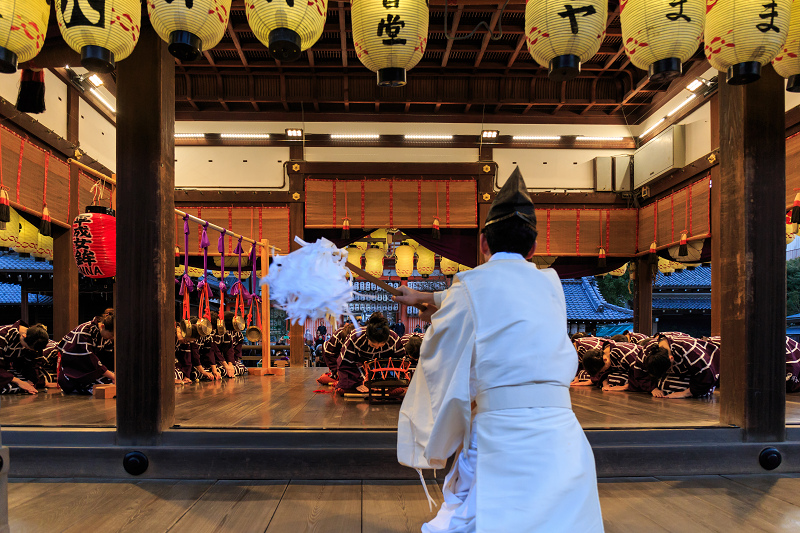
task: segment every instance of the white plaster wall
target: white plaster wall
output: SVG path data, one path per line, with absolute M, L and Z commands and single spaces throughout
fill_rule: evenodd
M 82 99 L 80 99 L 79 104 L 80 117 L 79 132 L 80 148 L 90 156 L 96 159 L 110 170 L 115 171 L 116 163 L 116 128 L 107 119 Z
M 502 186 L 518 164 L 528 189 L 553 190 L 575 189 L 593 190 L 594 186 L 593 161 L 595 157 L 632 154 L 632 150 L 553 149 L 552 149 L 494 149 L 493 154 L 498 166 L 497 183 Z
M 427 162 L 431 163 L 444 162 L 476 162 L 478 158 L 478 148 L 408 148 L 404 147 L 394 148 L 362 147 L 306 147 L 305 152 L 306 161 L 355 162 Z
M 45 113 L 28 115 L 60 136 L 66 139 L 67 119 L 66 109 L 67 105 L 67 86 L 57 77 L 48 70 L 45 70 Z M 19 90 L 20 72 L 12 74 L 0 74 L 0 96 L 13 104 L 17 101 Z
M 284 182 L 284 172 L 283 163 L 289 159 L 289 147 L 248 147 L 228 146 L 224 147 L 192 146 L 175 146 L 175 187 L 180 188 L 200 189 L 204 188 L 225 189 L 277 189 L 288 190 L 288 179 Z

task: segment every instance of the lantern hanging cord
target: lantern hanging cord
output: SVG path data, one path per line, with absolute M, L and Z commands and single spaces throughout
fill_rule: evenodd
M 452 36 L 449 35 L 448 24 L 448 7 L 449 1 L 446 0 L 444 4 L 444 33 L 447 40 L 456 41 L 469 39 L 477 32 L 479 28 L 484 27 L 488 32 L 491 40 L 496 41 L 502 38 L 503 34 L 502 23 L 502 17 L 509 2 L 509 0 L 505 0 L 505 2 L 500 10 L 497 23 L 499 33 L 495 34 L 486 21 L 482 21 L 477 24 L 468 35 L 460 37 Z M 454 33 L 458 33 L 457 28 Z
M 104 197 L 105 188 L 103 184 L 103 180 L 98 179 L 90 189 L 90 191 L 93 195 L 92 205 L 97 205 L 99 200 L 102 200 Z
M 178 209 L 174 209 L 175 213 L 182 217 L 186 217 L 190 220 L 206 227 L 225 234 L 235 239 L 240 239 L 246 242 L 248 242 L 256 246 L 264 246 L 262 243 L 235 233 L 231 231 L 194 216 L 186 213 Z M 271 245 L 268 246 L 273 250 L 279 252 L 283 250 Z

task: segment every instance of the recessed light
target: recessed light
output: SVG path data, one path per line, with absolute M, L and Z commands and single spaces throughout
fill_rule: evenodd
M 303 130 L 301 129 L 286 129 L 285 132 L 286 136 L 289 137 L 295 138 L 299 138 L 303 136 Z
M 221 133 L 220 137 L 224 139 L 269 139 L 271 135 L 260 133 Z
M 452 140 L 454 135 L 415 135 L 404 135 L 405 140 Z
M 575 141 L 620 141 L 624 140 L 624 137 L 616 137 L 594 136 L 577 136 Z
M 689 97 L 667 114 L 667 117 L 670 117 L 676 113 L 696 98 L 696 94 L 693 94 L 689 96 Z
M 174 133 L 174 138 L 178 139 L 185 138 L 183 139 L 190 138 L 204 138 L 206 134 L 202 133 Z
M 344 140 L 351 139 L 356 140 L 360 140 L 379 139 L 381 135 L 377 134 L 330 134 L 330 139 Z
M 91 94 L 96 98 L 109 109 L 112 113 L 116 113 L 116 111 L 114 107 L 102 96 L 100 94 L 97 90 L 92 88 L 93 89 L 90 89 Z
M 499 135 L 499 131 L 497 130 L 483 130 L 481 136 L 486 139 L 491 139 L 495 138 Z
M 649 128 L 639 135 L 639 139 L 644 137 L 655 129 L 667 119 L 665 118 L 661 118 L 660 120 L 655 123 Z
M 516 136 L 512 136 L 512 140 L 517 141 L 557 141 L 561 139 L 561 136 L 533 136 L 520 135 Z

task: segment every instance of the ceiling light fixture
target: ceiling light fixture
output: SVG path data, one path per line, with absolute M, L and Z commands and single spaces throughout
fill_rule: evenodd
M 689 97 L 667 114 L 667 117 L 670 117 L 676 113 L 696 98 L 696 94 L 693 94 L 689 96 Z
M 454 135 L 417 135 L 411 134 L 413 135 L 404 135 L 404 140 L 452 140 Z
M 640 139 L 644 137 L 655 129 L 667 119 L 665 118 L 661 118 L 660 120 L 655 123 L 649 128 L 639 135 Z
M 330 139 L 341 140 L 349 140 L 347 139 L 356 140 L 366 140 L 377 139 L 381 138 L 379 134 L 330 134 Z
M 514 137 L 513 135 L 512 140 L 517 141 L 556 141 L 561 140 L 561 136 L 533 136 L 519 135 Z
M 221 133 L 220 136 L 223 139 L 269 139 L 271 135 L 262 133 Z
M 703 85 L 703 81 L 699 79 L 695 79 L 690 83 L 686 86 L 686 89 L 692 92 L 693 92 L 701 86 Z
M 103 85 L 104 83 L 102 79 L 96 74 L 93 74 L 87 78 L 93 84 L 95 88 L 97 88 Z
M 115 109 L 96 89 L 92 88 L 93 89 L 90 89 L 91 94 L 96 98 L 109 109 L 112 113 L 116 113 Z
M 620 141 L 624 140 L 624 137 L 616 137 L 594 136 L 577 136 L 575 141 Z
M 174 133 L 174 138 L 178 139 L 199 138 L 204 138 L 206 134 L 202 133 Z
M 487 139 L 492 139 L 497 138 L 499 134 L 499 130 L 483 130 L 481 134 L 482 138 Z
M 292 138 L 299 138 L 303 136 L 303 130 L 301 129 L 286 129 L 285 132 L 286 136 Z

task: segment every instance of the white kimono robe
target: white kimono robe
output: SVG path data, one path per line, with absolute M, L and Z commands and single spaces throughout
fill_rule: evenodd
M 593 452 L 570 406 L 569 385 L 577 370 L 577 355 L 567 336 L 566 304 L 559 279 L 553 270 L 540 270 L 517 254 L 499 253 L 474 270 L 460 273 L 450 290 L 436 294 L 437 311 L 422 343 L 419 364 L 401 408 L 398 426 L 398 462 L 412 468 L 442 469 L 450 456 L 462 448 L 443 487 L 445 501 L 436 518 L 423 526 L 423 532 L 579 533 L 603 531 Z

